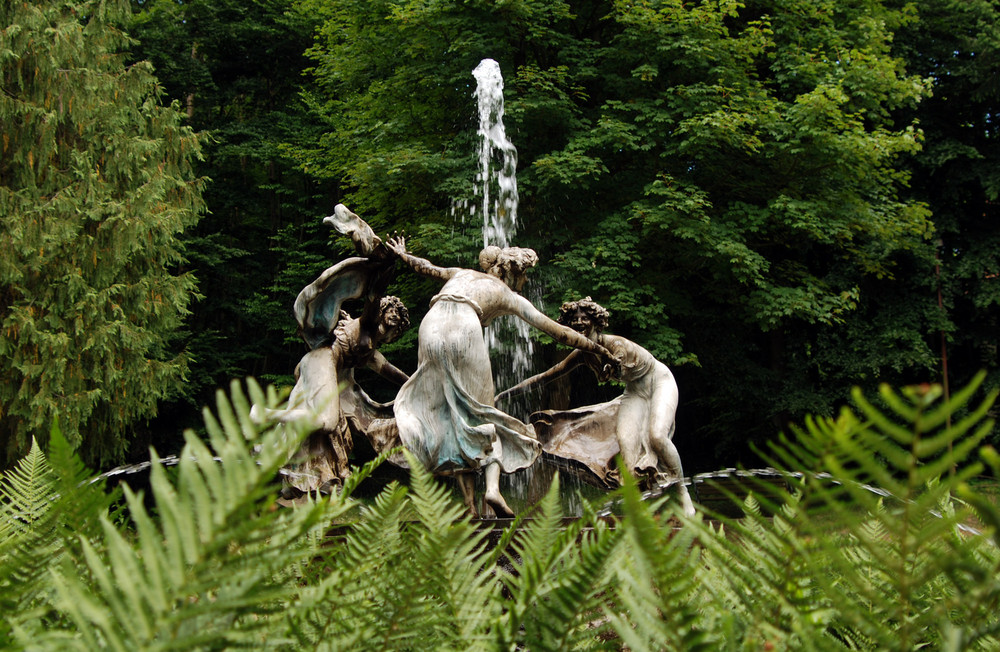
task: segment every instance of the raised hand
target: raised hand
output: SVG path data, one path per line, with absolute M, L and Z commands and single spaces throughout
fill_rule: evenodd
M 385 245 L 396 255 L 401 257 L 407 253 L 405 242 L 405 236 L 400 234 L 394 234 L 386 240 Z

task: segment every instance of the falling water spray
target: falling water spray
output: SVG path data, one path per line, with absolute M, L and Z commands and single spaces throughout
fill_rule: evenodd
M 478 170 L 475 179 L 476 200 L 471 207 L 466 203 L 464 212 L 474 216 L 478 209 L 482 214 L 483 246 L 510 247 L 518 226 L 517 152 L 506 133 L 504 122 L 504 84 L 499 64 L 493 59 L 485 59 L 472 71 L 477 83 L 475 95 L 479 117 Z M 495 384 L 498 391 L 512 386 L 533 373 L 533 346 L 529 325 L 512 315 L 497 319 L 485 329 L 486 342 L 490 350 Z M 510 505 L 526 505 L 541 498 L 532 487 L 549 484 L 534 482 L 536 465 L 504 477 L 501 485 Z M 526 419 L 531 408 L 530 397 L 519 397 L 501 406 L 504 410 L 521 419 Z M 527 287 L 528 299 L 540 306 L 541 291 Z
M 479 167 L 476 177 L 477 204 L 482 214 L 483 246 L 495 245 L 501 247 L 510 246 L 517 229 L 518 195 L 516 174 L 517 150 L 506 135 L 504 120 L 504 84 L 499 65 L 494 59 L 483 59 L 473 72 L 477 85 L 475 94 L 479 115 Z M 512 317 L 505 317 L 497 320 L 486 329 L 486 338 L 494 361 L 495 382 L 498 390 L 505 389 L 531 375 L 533 350 L 530 328 L 523 320 Z M 506 406 L 517 413 L 517 406 Z M 528 297 L 535 302 L 536 297 L 532 295 Z
M 507 247 L 517 228 L 518 193 L 516 176 L 517 150 L 507 137 L 503 120 L 504 115 L 503 79 L 498 62 L 485 58 L 472 72 L 477 82 L 476 96 L 479 113 L 479 169 L 476 179 L 477 192 L 481 195 L 481 209 L 483 217 L 483 234 L 484 246 L 493 245 Z

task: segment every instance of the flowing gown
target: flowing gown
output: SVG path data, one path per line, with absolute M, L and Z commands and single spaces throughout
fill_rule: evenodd
M 495 317 L 511 312 L 500 308 L 484 313 L 477 302 L 465 295 L 447 294 L 450 283 L 435 297 L 419 328 L 418 367 L 399 392 L 394 402 L 394 411 L 401 441 L 430 471 L 439 472 L 480 468 L 494 461 L 499 462 L 503 471 L 508 473 L 530 466 L 541 452 L 532 427 L 498 409 L 493 404 L 495 391 L 488 349 L 484 336 L 483 326 Z
M 371 399 L 355 381 L 353 368 L 365 366 L 371 359 L 375 351 L 370 341 L 360 342 L 357 320 L 345 320 L 335 329 L 334 344 L 315 349 L 306 354 L 297 367 L 298 379 L 289 398 L 289 404 L 305 412 L 306 418 L 315 419 L 313 431 L 303 442 L 300 448 L 286 467 L 287 483 L 303 492 L 315 491 L 327 482 L 340 483 L 350 475 L 349 456 L 352 451 L 355 437 L 366 434 L 373 421 L 391 418 L 391 403 L 379 403 Z

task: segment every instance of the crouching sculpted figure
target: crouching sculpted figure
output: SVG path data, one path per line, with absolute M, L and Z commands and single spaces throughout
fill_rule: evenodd
M 281 423 L 303 420 L 311 432 L 292 459 L 285 473 L 287 484 L 302 492 L 320 491 L 327 492 L 347 478 L 349 471 L 348 459 L 356 437 L 365 435 L 370 424 L 377 419 L 391 418 L 391 405 L 374 402 L 354 380 L 354 368 L 366 367 L 395 384 L 402 385 L 408 376 L 385 359 L 376 347 L 396 340 L 409 325 L 408 311 L 397 297 L 387 296 L 380 299 L 376 322 L 369 324 L 344 312 L 334 331 L 335 338 L 332 344 L 314 349 L 305 355 L 296 368 L 296 383 L 289 397 L 287 410 L 267 410 L 263 415 Z
M 284 471 L 287 493 L 331 490 L 349 475 L 348 459 L 356 436 L 364 436 L 373 420 L 392 418 L 392 406 L 372 401 L 354 380 L 354 369 L 365 366 L 395 384 L 402 385 L 409 377 L 386 360 L 378 350 L 379 346 L 396 340 L 409 325 L 408 310 L 396 296 L 383 296 L 396 260 L 364 221 L 341 204 L 323 221 L 352 239 L 359 256 L 345 259 L 324 271 L 316 280 L 301 291 L 293 306 L 300 333 L 310 349 L 295 368 L 296 382 L 285 410 L 268 410 L 255 405 L 251 415 L 258 420 L 272 420 L 280 423 L 303 422 L 310 433 Z M 349 299 L 362 299 L 365 305 L 359 318 L 353 318 L 340 307 Z
M 407 252 L 403 237 L 390 238 L 385 244 L 414 271 L 445 282 L 419 327 L 417 369 L 398 392 L 393 406 L 401 443 L 433 473 L 455 472 L 468 510 L 475 516 L 474 478 L 466 472 L 485 468 L 486 484 L 485 502 L 501 517 L 514 515 L 499 491 L 500 472 L 510 473 L 532 464 L 541 451 L 532 426 L 494 407 L 495 388 L 483 327 L 500 315 L 514 315 L 565 344 L 586 350 L 596 361 L 610 357 L 604 346 L 547 317 L 518 293 L 525 283 L 527 270 L 537 263 L 537 255 L 531 249 L 487 247 L 480 255 L 480 271 L 458 268 L 443 268 Z
M 558 321 L 609 350 L 620 363 L 620 373 L 614 374 L 626 385 L 623 394 L 612 402 L 565 411 L 544 411 L 533 414 L 531 419 L 546 452 L 580 461 L 606 481 L 614 476 L 613 458 L 619 452 L 626 468 L 645 485 L 654 482 L 658 474 L 665 473 L 678 481 L 679 493 L 684 513 L 693 514 L 694 508 L 686 486 L 679 455 L 672 441 L 679 395 L 677 385 L 670 370 L 639 345 L 623 337 L 602 333 L 608 324 L 608 311 L 588 297 L 582 300 L 563 303 Z M 512 387 L 496 397 L 497 403 L 554 379 L 580 366 L 591 368 L 603 382 L 612 376 L 600 357 L 580 347 L 555 366 Z

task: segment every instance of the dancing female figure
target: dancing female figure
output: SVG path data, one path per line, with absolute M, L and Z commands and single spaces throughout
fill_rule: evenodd
M 675 417 L 679 395 L 676 382 L 669 368 L 641 346 L 623 337 L 602 333 L 608 322 L 609 311 L 587 297 L 582 300 L 564 303 L 561 307 L 559 321 L 609 350 L 621 364 L 619 378 L 626 385 L 617 407 L 615 430 L 621 457 L 626 468 L 638 479 L 655 479 L 656 473 L 665 472 L 679 481 L 679 492 L 685 514 L 694 514 L 694 508 L 685 484 L 680 457 L 672 440 L 675 429 Z M 601 358 L 579 348 L 550 369 L 525 380 L 497 396 L 497 402 L 522 393 L 532 387 L 552 380 L 580 366 L 590 367 L 603 382 L 610 377 Z M 596 414 L 605 410 L 581 410 L 580 414 Z
M 332 334 L 332 343 L 313 349 L 304 356 L 295 369 L 296 383 L 289 397 L 287 408 L 282 410 L 267 409 L 254 405 L 251 415 L 257 420 L 284 423 L 300 422 L 305 424 L 310 433 L 286 468 L 286 483 L 292 488 L 286 493 L 318 491 L 329 492 L 350 475 L 349 458 L 355 436 L 364 435 L 372 420 L 391 417 L 390 406 L 374 402 L 354 380 L 354 368 L 366 367 L 395 384 L 403 384 L 409 376 L 392 364 L 377 350 L 380 345 L 395 341 L 409 325 L 408 310 L 396 296 L 386 296 L 377 303 L 377 311 L 367 311 L 359 318 L 352 318 L 345 311 Z M 370 315 L 376 318 L 373 324 L 366 318 Z
M 500 472 L 510 473 L 530 465 L 541 451 L 532 426 L 494 407 L 495 388 L 483 327 L 500 315 L 514 315 L 565 344 L 586 349 L 597 357 L 609 355 L 604 347 L 547 317 L 518 293 L 526 281 L 526 271 L 537 263 L 537 255 L 531 249 L 487 247 L 479 254 L 481 271 L 459 268 L 442 268 L 407 252 L 403 237 L 390 238 L 385 245 L 417 273 L 446 281 L 439 294 L 435 296 L 419 328 L 417 369 L 399 391 L 393 406 L 401 441 L 432 473 L 486 469 L 486 502 L 500 517 L 514 515 L 499 491 Z M 458 472 L 458 481 L 471 514 L 477 514 L 473 494 L 473 478 Z

